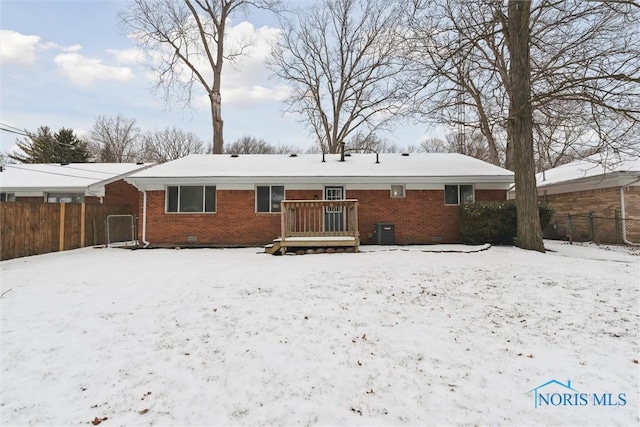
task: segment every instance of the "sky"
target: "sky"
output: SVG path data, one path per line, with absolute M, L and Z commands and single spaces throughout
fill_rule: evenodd
M 118 23 L 118 12 L 127 6 L 125 0 L 98 1 L 88 0 L 50 1 L 42 0 L 0 0 L 0 123 L 33 132 L 40 126 L 48 126 L 55 131 L 63 127 L 72 128 L 81 136 L 86 135 L 98 116 L 122 116 L 135 120 L 144 132 L 173 126 L 195 134 L 207 143 L 212 139 L 210 108 L 204 92 L 197 93 L 191 108 L 167 107 L 162 93 L 152 91 L 154 80 L 135 45 Z M 265 64 L 269 51 L 269 43 L 278 33 L 278 21 L 267 12 L 255 12 L 249 15 L 235 15 L 229 26 L 229 40 L 244 36 L 251 36 L 256 41 L 252 51 L 237 65 L 224 64 L 222 87 L 222 110 L 225 142 L 229 143 L 247 134 L 261 138 L 272 144 L 292 145 L 304 149 L 313 146 L 313 140 L 297 114 L 285 113 L 284 101 L 288 90 L 286 84 L 273 79 Z M 399 123 L 392 132 L 379 135 L 397 146 L 417 145 L 427 136 L 439 135 L 437 131 L 424 125 Z M 0 135 L 0 152 L 13 151 L 17 135 L 2 131 Z M 314 0 L 301 0 L 310 3 Z

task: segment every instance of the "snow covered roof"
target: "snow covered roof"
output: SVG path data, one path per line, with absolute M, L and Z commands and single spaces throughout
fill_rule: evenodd
M 115 163 L 72 163 L 64 165 L 52 163 L 48 164 L 14 164 L 3 166 L 3 170 L 0 174 L 0 190 L 5 191 L 73 191 L 84 191 L 90 186 L 107 183 L 121 178 L 131 173 L 148 167 L 153 164 Z
M 249 181 L 258 178 L 277 178 L 287 182 L 292 180 L 309 182 L 317 178 L 337 177 L 370 182 L 392 178 L 410 178 L 423 181 L 442 182 L 455 180 L 509 183 L 513 181 L 513 173 L 509 171 L 477 159 L 458 154 L 443 154 L 437 153 L 403 155 L 399 153 L 385 153 L 379 155 L 379 163 L 376 163 L 376 154 L 353 154 L 341 162 L 339 154 L 325 154 L 323 159 L 323 154 L 306 154 L 293 157 L 289 155 L 241 155 L 234 157 L 228 155 L 194 154 L 135 173 L 126 179 L 130 182 L 174 182 L 190 178 L 213 178 L 231 181 Z
M 636 156 L 632 157 L 628 156 L 621 158 L 616 157 L 604 158 L 599 154 L 584 159 L 575 161 L 537 174 L 537 188 L 543 188 L 549 186 L 561 184 L 568 184 L 575 181 L 582 181 L 590 179 L 600 181 L 604 179 L 608 176 L 616 175 L 628 175 L 640 177 L 640 157 Z

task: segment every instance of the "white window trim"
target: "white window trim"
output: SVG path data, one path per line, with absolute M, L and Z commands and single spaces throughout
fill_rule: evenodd
M 256 214 L 273 214 L 280 215 L 282 212 L 274 212 L 271 210 L 272 204 L 272 187 L 276 186 L 283 187 L 283 200 L 286 200 L 286 186 L 283 184 L 256 184 L 254 188 L 254 210 Z M 269 187 L 269 211 L 258 211 L 258 187 Z
M 5 194 L 5 202 L 7 203 L 11 203 L 15 202 L 15 193 L 13 192 L 2 192 L 2 194 Z M 10 199 L 12 200 L 9 200 Z
M 473 184 L 445 184 L 444 195 L 444 205 L 447 206 L 460 206 L 461 198 L 461 191 L 460 187 L 464 185 L 465 186 L 471 185 L 472 189 L 473 199 L 471 203 L 475 202 L 475 185 Z M 456 186 L 458 190 L 457 192 L 458 196 L 458 203 L 454 204 L 448 204 L 446 201 L 446 186 Z
M 406 198 L 406 188 L 405 184 L 391 184 L 390 189 L 390 197 L 396 199 Z M 394 196 L 393 193 L 393 187 L 395 187 L 397 186 L 402 188 L 402 195 L 400 196 Z
M 213 214 L 217 214 L 217 206 L 218 198 L 217 193 L 218 189 L 216 185 L 208 185 L 205 184 L 201 185 L 165 185 L 165 214 L 192 215 Z M 203 187 L 203 194 L 202 207 L 203 211 L 199 212 L 176 212 L 168 211 L 169 198 L 168 195 L 168 187 L 178 187 L 177 202 L 177 209 L 181 208 L 180 207 L 180 187 Z M 214 187 L 215 191 L 214 212 L 207 212 L 203 210 L 206 208 L 206 187 Z
M 78 192 L 47 192 L 44 196 L 44 201 L 47 203 L 85 203 L 85 194 Z M 50 201 L 51 195 L 58 195 L 56 196 L 65 195 L 71 195 L 71 199 L 80 198 L 83 200 L 77 202 L 75 201 L 67 202 L 57 201 L 62 197 L 55 197 L 56 201 Z

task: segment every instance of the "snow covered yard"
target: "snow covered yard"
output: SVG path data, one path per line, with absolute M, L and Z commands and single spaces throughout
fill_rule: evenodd
M 100 425 L 291 425 L 578 424 L 637 425 L 639 421 L 639 357 L 640 257 L 550 242 L 546 246 L 554 251 L 545 255 L 501 247 L 475 253 L 424 253 L 417 248 L 393 251 L 364 246 L 365 253 L 273 257 L 250 249 L 151 250 L 85 249 L 0 262 L 1 360 L 0 424 L 90 425 L 91 420 L 107 418 Z M 587 396 L 588 405 L 569 395 L 569 403 L 534 406 L 535 388 L 554 379 Z M 545 389 L 562 397 L 567 390 L 555 383 Z M 595 406 L 591 394 L 599 396 Z

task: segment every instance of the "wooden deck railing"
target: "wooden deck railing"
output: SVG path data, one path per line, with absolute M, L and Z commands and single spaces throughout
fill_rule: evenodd
M 291 237 L 332 237 L 339 236 L 359 238 L 358 225 L 357 200 L 283 200 L 281 204 L 281 238 L 284 240 Z

